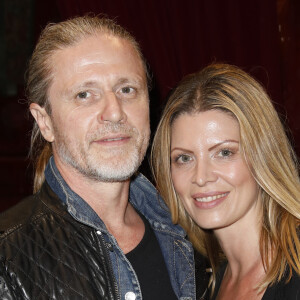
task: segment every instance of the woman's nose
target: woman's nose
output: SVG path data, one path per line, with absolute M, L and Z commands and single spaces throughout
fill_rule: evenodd
M 193 182 L 199 185 L 200 186 L 205 186 L 207 183 L 216 181 L 217 180 L 217 176 L 214 169 L 212 162 L 209 159 L 205 158 L 207 159 L 202 159 L 196 163 L 195 170 L 193 178 Z

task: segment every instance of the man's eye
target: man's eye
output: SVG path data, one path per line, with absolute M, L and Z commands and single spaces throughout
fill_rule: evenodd
M 128 94 L 134 92 L 134 88 L 130 87 L 123 87 L 122 89 L 121 87 L 121 92 L 125 94 Z
M 81 91 L 83 92 L 79 92 L 76 97 L 80 99 L 85 99 L 91 96 L 91 93 L 90 93 L 86 91 Z

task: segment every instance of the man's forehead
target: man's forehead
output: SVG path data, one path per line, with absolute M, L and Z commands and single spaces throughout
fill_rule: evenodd
M 67 96 L 78 93 L 79 90 L 87 88 L 103 89 L 116 89 L 122 84 L 127 82 L 131 85 L 134 85 L 142 90 L 147 90 L 147 77 L 144 66 L 136 50 L 129 41 L 123 40 L 119 38 L 94 35 L 80 40 L 77 44 L 62 49 L 53 54 L 50 64 L 52 76 L 52 81 L 48 91 L 51 99 L 56 98 L 58 94 Z
M 68 67 L 72 65 L 75 68 L 83 68 L 92 64 L 103 66 L 108 65 L 127 65 L 129 67 L 134 67 L 141 70 L 138 72 L 141 73 L 142 77 L 146 77 L 146 69 L 139 52 L 129 40 L 106 34 L 95 34 L 81 38 L 78 42 L 70 46 L 55 51 L 49 61 L 51 68 L 54 73 L 58 73 L 63 70 L 64 67 Z
M 54 57 L 61 55 L 63 56 L 67 53 L 85 53 L 86 57 L 99 54 L 101 53 L 104 54 L 107 52 L 107 54 L 115 54 L 116 57 L 122 54 L 122 52 L 133 57 L 138 61 L 142 62 L 141 56 L 139 52 L 131 41 L 123 38 L 107 34 L 94 33 L 95 34 L 82 37 L 76 42 L 68 46 L 60 48 L 52 53 Z M 113 53 L 109 52 L 113 50 Z

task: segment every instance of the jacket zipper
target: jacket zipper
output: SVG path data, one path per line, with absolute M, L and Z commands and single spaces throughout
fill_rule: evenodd
M 104 253 L 108 266 L 108 268 L 111 275 L 112 273 L 114 285 L 114 295 L 116 298 L 116 300 L 121 300 L 121 299 L 118 292 L 118 287 L 116 281 L 114 277 L 114 273 L 112 267 L 109 254 L 106 245 L 104 238 L 101 231 L 98 231 L 96 232 L 100 234 L 95 234 L 99 237 L 100 243 L 100 247 L 101 245 L 103 249 L 104 247 Z

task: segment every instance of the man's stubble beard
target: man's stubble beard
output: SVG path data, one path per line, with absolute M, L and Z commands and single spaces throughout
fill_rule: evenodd
M 55 144 L 56 150 L 62 162 L 72 167 L 78 172 L 86 178 L 96 181 L 107 182 L 120 182 L 128 179 L 137 171 L 145 155 L 149 140 L 150 132 L 148 131 L 143 134 L 139 134 L 135 128 L 130 127 L 120 124 L 109 124 L 89 136 L 84 146 L 78 142 L 75 145 L 71 143 L 66 135 L 60 133 L 58 129 L 54 126 L 55 140 Z M 91 142 L 96 140 L 110 133 L 129 133 L 131 137 L 130 143 L 130 147 L 127 145 L 116 148 L 115 147 L 107 153 L 108 150 L 106 146 L 104 152 L 99 144 L 99 151 L 94 150 L 92 154 L 90 151 L 92 144 Z

